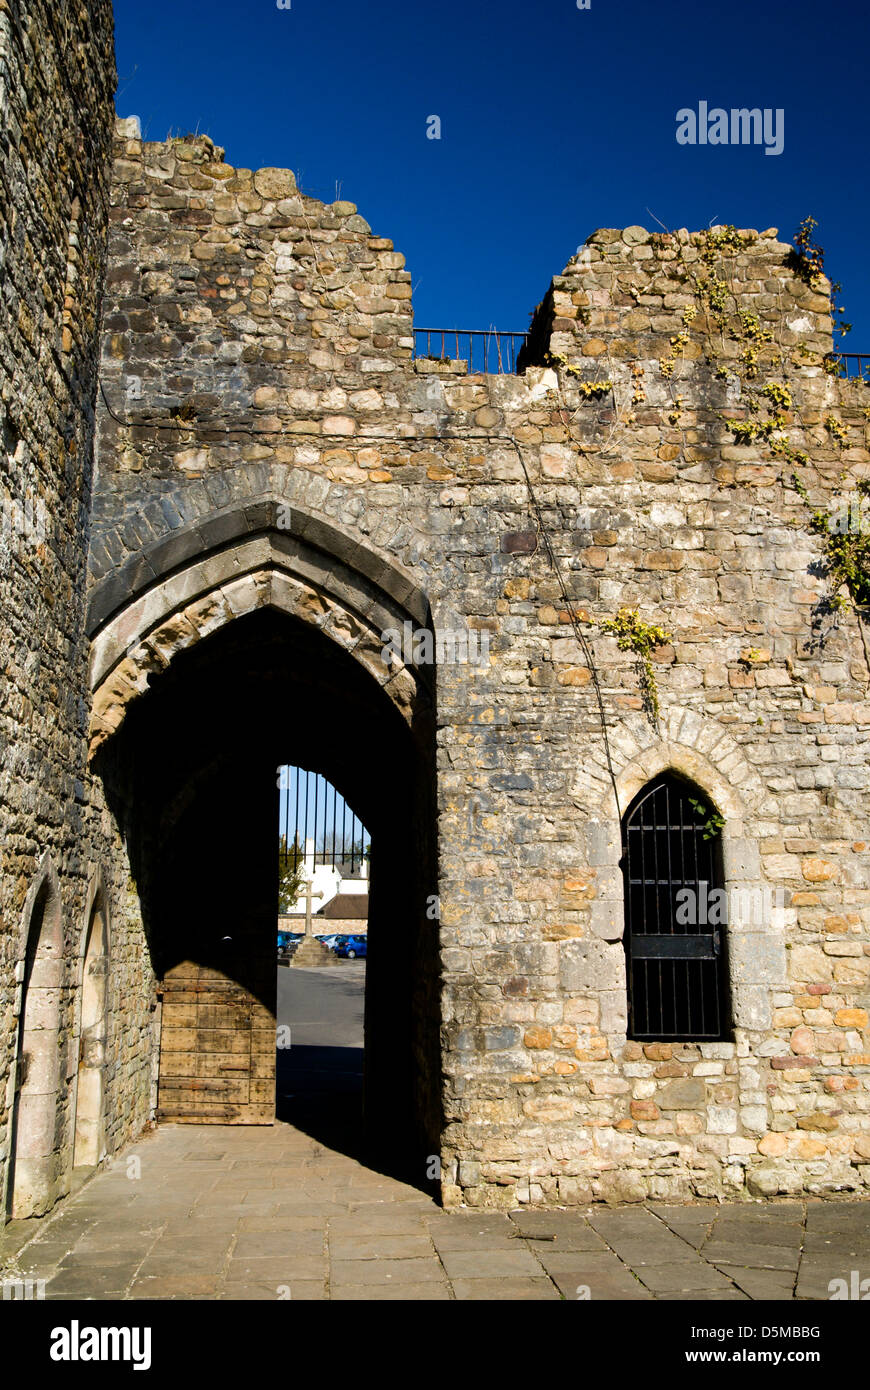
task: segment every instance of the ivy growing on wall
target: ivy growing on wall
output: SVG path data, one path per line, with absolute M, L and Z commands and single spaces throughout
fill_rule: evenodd
M 622 608 L 614 617 L 600 621 L 599 626 L 602 632 L 616 636 L 618 648 L 623 651 L 632 651 L 638 659 L 641 684 L 646 706 L 653 720 L 657 720 L 660 710 L 658 690 L 651 659 L 652 652 L 659 647 L 669 644 L 673 639 L 672 635 L 662 627 L 644 622 L 641 618 L 638 609 Z

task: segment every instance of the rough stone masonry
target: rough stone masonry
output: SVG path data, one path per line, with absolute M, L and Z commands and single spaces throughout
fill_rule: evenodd
M 92 53 L 88 96 L 26 82 L 3 167 L 13 171 L 28 130 L 46 140 L 48 107 L 91 164 L 86 219 L 60 180 L 43 191 L 56 222 L 38 218 L 25 177 L 8 178 L 2 332 L 5 484 L 12 498 L 35 488 L 51 513 L 51 538 L 4 567 L 3 832 L 0 1139 L 9 1214 L 44 1211 L 69 1185 L 81 1081 L 79 1008 L 86 971 L 107 970 L 100 1126 L 109 1155 L 156 1119 L 267 1124 L 274 1115 L 274 919 L 269 889 L 277 726 L 295 724 L 293 756 L 313 758 L 363 808 L 373 833 L 366 1079 L 370 1135 L 405 1143 L 419 1181 L 437 1155 L 444 1203 L 489 1206 L 864 1191 L 870 1181 L 867 772 L 870 666 L 856 613 L 830 609 L 822 543 L 790 475 L 798 472 L 815 508 L 832 507 L 868 473 L 866 387 L 825 370 L 832 345 L 830 285 L 810 282 L 774 230 L 693 234 L 600 229 L 552 283 L 534 317 L 521 375 L 469 375 L 466 363 L 415 357 L 410 276 L 401 255 L 345 201 L 324 205 L 300 192 L 289 170 L 236 170 L 208 137 L 142 143 L 135 120 L 117 123 L 108 213 L 107 102 L 112 76 L 107 14 L 98 30 L 65 35 Z M 728 925 L 727 1034 L 718 1042 L 635 1041 L 628 1033 L 621 819 L 640 790 L 667 770 L 687 779 L 717 812 L 725 886 L 782 903 L 781 911 Z M 414 664 L 383 640 L 408 622 L 438 638 L 486 634 L 487 660 Z M 653 650 L 658 716 L 643 698 L 635 656 L 599 625 L 627 607 L 672 636 Z M 47 70 L 56 32 L 36 6 L 27 32 L 0 2 L 10 52 Z M 203 861 L 218 875 L 219 933 L 191 882 Z M 28 1091 L 26 1056 L 46 1056 L 45 1034 L 63 1060 Z M 108 922 L 105 960 L 88 956 L 95 911 Z M 777 382 L 775 435 L 759 393 Z M 401 884 L 402 920 L 383 884 Z

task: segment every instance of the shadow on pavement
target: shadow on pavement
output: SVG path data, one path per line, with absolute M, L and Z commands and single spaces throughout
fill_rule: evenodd
M 377 1149 L 366 1141 L 363 1125 L 363 1048 L 303 1045 L 295 1045 L 277 1052 L 276 1093 L 276 1120 L 291 1125 L 326 1147 L 342 1153 L 382 1174 L 412 1184 L 432 1197 L 434 1184 L 419 1181 L 419 1170 L 414 1172 L 402 1156 Z

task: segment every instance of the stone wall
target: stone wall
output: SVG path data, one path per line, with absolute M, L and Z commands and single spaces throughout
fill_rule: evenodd
M 256 572 L 260 604 L 277 602 L 268 574 L 296 575 L 294 612 L 324 626 L 390 692 L 398 664 L 378 649 L 376 620 L 364 632 L 359 607 L 403 601 L 447 643 L 436 669 L 439 893 L 428 911 L 442 975 L 417 974 L 417 988 L 444 1027 L 441 1141 L 444 1199 L 477 1205 L 862 1188 L 870 1175 L 866 804 L 867 660 L 854 615 L 819 617 L 826 585 L 806 507 L 788 481 L 797 467 L 817 502 L 868 471 L 863 386 L 839 382 L 823 368 L 832 340 L 828 289 L 808 286 L 774 231 L 720 237 L 600 230 L 551 287 L 538 311 L 523 377 L 469 377 L 462 364 L 412 360 L 410 281 L 401 257 L 345 202 L 326 207 L 298 193 L 289 172 L 235 170 L 206 138 L 142 145 L 129 125 L 119 133 L 103 361 L 104 390 L 91 555 L 96 744 L 110 740 L 156 671 L 242 610 L 226 583 Z M 782 913 L 729 939 L 734 1035 L 728 1043 L 641 1045 L 627 1040 L 619 827 L 588 651 L 578 643 L 569 603 L 591 638 L 621 813 L 648 779 L 671 767 L 692 778 L 721 812 L 727 884 L 784 892 Z M 627 605 L 670 630 L 674 639 L 655 653 L 662 713 L 656 723 L 644 708 L 633 657 L 594 625 Z M 809 462 L 772 456 L 768 437 L 741 444 L 726 418 L 756 420 L 748 405 L 769 377 L 787 382 L 789 404 L 778 430 Z M 323 592 L 350 592 L 350 573 L 364 586 L 343 618 L 327 615 Z M 691 276 L 722 283 L 722 322 Z M 455 643 L 472 635 L 490 645 L 483 661 Z
M 104 911 L 110 935 L 104 1129 L 110 1153 L 156 1113 L 160 977 L 179 981 L 176 1061 L 184 1103 L 239 1064 L 208 1049 L 222 1025 L 187 966 L 201 949 L 210 988 L 231 975 L 202 936 L 194 877 L 176 903 L 166 898 L 166 847 L 184 864 L 187 824 L 205 858 L 208 797 L 223 796 L 220 872 L 233 866 L 231 812 L 268 784 L 271 728 L 291 688 L 323 748 L 341 725 L 335 773 L 372 801 L 366 823 L 394 860 L 382 883 L 402 883 L 401 951 L 387 949 L 397 894 L 380 904 L 374 851 L 367 1018 L 383 1024 L 369 1042 L 367 1093 L 385 1131 L 398 1093 L 415 1096 L 419 1180 L 434 1147 L 441 1151 L 444 1201 L 474 1206 L 865 1189 L 870 1178 L 867 791 L 868 657 L 856 617 L 827 607 L 820 542 L 790 475 L 798 471 L 814 504 L 831 506 L 868 471 L 866 388 L 825 371 L 832 333 L 828 284 L 810 286 L 775 232 L 650 235 L 641 228 L 597 231 L 542 299 L 520 377 L 469 376 L 463 364 L 414 359 L 410 278 L 402 257 L 344 201 L 327 207 L 300 194 L 287 170 L 237 171 L 206 137 L 142 144 L 135 121 L 117 126 L 104 302 L 96 478 L 90 468 L 113 73 L 107 12 L 72 10 L 63 34 L 52 12 L 0 4 L 8 131 L 2 184 L 6 294 L 0 313 L 4 447 L 2 770 L 4 816 L 0 977 L 0 1156 L 8 1161 L 30 911 L 60 922 L 59 1065 L 52 1176 L 34 1211 L 66 1190 L 72 1156 L 82 958 L 91 911 Z M 732 1038 L 698 1045 L 627 1039 L 620 815 L 647 781 L 669 768 L 691 778 L 720 812 L 726 885 L 783 895 L 780 912 L 728 931 Z M 626 606 L 673 634 L 654 654 L 661 713 L 646 708 L 634 658 L 598 625 Z M 274 1024 L 264 970 L 228 1003 L 264 1041 Z M 267 1119 L 274 1048 L 231 1084 Z M 386 648 L 384 633 L 406 627 L 433 639 L 437 661 Z M 89 528 L 88 673 L 82 567 Z M 249 675 L 260 718 L 244 713 Z
M 796 467 L 818 504 L 846 477 L 867 476 L 866 388 L 832 379 L 820 359 L 831 349 L 829 300 L 803 283 L 773 231 L 747 234 L 723 261 L 728 325 L 722 332 L 686 282 L 707 244 L 701 236 L 655 236 L 633 228 L 596 233 L 543 301 L 532 336 L 561 364 L 552 406 L 512 426 L 523 448 L 571 600 L 591 618 L 628 606 L 674 633 L 672 643 L 655 651 L 662 711 L 657 723 L 640 711 L 632 658 L 609 636 L 592 636 L 622 813 L 645 782 L 670 767 L 694 779 L 723 814 L 724 869 L 728 888 L 781 891 L 785 910 L 728 932 L 734 1041 L 695 1045 L 627 1041 L 620 832 L 586 654 L 574 637 L 562 590 L 542 556 L 494 562 L 488 597 L 499 634 L 492 699 L 442 784 L 442 830 L 468 853 L 469 800 L 479 808 L 473 865 L 444 858 L 452 884 L 442 886 L 450 1036 L 447 1150 L 456 1156 L 446 1197 L 483 1205 L 530 1202 L 862 1189 L 870 1176 L 867 1120 L 868 1030 L 867 657 L 854 616 L 820 616 L 819 542 L 807 533 L 807 510 L 788 482 Z M 787 381 L 792 402 L 776 432 L 810 455 L 808 467 L 737 442 L 725 419 L 747 417 L 751 392 L 769 379 Z M 477 723 L 459 687 L 454 702 L 441 702 L 441 719 Z M 593 383 L 613 382 L 600 399 L 582 394 Z
M 126 1011 L 135 992 L 136 957 L 127 935 L 127 873 L 109 821 L 92 793 L 86 769 L 88 643 L 83 628 L 98 354 L 96 348 L 105 258 L 115 75 L 110 5 L 72 2 L 61 10 L 40 0 L 0 0 L 0 214 L 3 293 L 0 303 L 0 614 L 0 1145 L 0 1211 L 43 1212 L 68 1186 L 73 1153 L 82 962 L 90 912 L 101 903 L 110 916 L 116 956 L 109 983 L 111 1022 L 104 1068 L 112 1094 L 108 1147 L 140 1129 L 149 1111 L 135 1099 L 134 1068 L 148 1065 L 152 1045 L 131 1032 Z M 21 1039 L 24 981 L 31 986 L 25 1047 Z M 13 1134 L 14 1094 L 25 1091 Z M 19 1147 L 16 1173 L 9 1159 L 14 1139 Z

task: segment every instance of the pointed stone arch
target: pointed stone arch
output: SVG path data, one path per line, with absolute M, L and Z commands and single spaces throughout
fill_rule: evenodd
M 152 964 L 161 983 L 158 1118 L 201 1122 L 272 1123 L 275 1116 L 274 929 L 271 876 L 273 747 L 304 737 L 319 744 L 318 765 L 347 799 L 357 797 L 379 829 L 378 872 L 373 875 L 371 929 L 388 947 L 395 917 L 391 892 L 409 904 L 406 945 L 400 952 L 383 948 L 367 974 L 366 1099 L 368 1134 L 426 1134 L 427 1153 L 440 1129 L 438 927 L 424 912 L 437 887 L 434 666 L 400 655 L 390 633 L 433 628 L 429 601 L 407 573 L 351 535 L 294 511 L 290 530 L 275 503 L 226 512 L 144 552 L 132 568 L 96 587 L 91 597 L 91 764 L 124 831 Z M 197 971 L 196 1008 L 231 1010 L 233 1030 L 250 1036 L 245 1068 L 214 1039 L 213 1056 L 186 1047 L 189 971 Z M 203 920 L 190 867 L 199 857 L 215 863 L 223 885 L 218 903 Z M 233 838 L 219 855 L 201 808 L 223 798 L 219 832 Z M 252 896 L 234 865 L 258 863 L 263 892 Z M 298 712 L 301 732 L 281 725 L 291 704 Z M 236 826 L 234 816 L 245 805 L 244 825 Z
M 593 817 L 620 816 L 640 788 L 653 777 L 671 767 L 699 784 L 717 803 L 722 814 L 740 825 L 756 810 L 765 792 L 761 781 L 734 738 L 716 721 L 688 709 L 676 707 L 663 711 L 658 730 L 654 730 L 643 716 L 628 717 L 609 737 L 619 799 L 617 811 L 602 742 L 597 755 L 584 765 L 574 796 Z
M 13 1095 L 10 1146 L 5 1204 L 7 1216 L 16 1220 L 45 1214 L 66 1189 L 59 1119 L 61 1079 L 61 1023 L 64 964 L 63 916 L 59 879 L 50 855 L 46 850 L 27 896 L 22 916 L 16 965 L 17 996 L 16 1001 L 17 1035 L 11 1082 Z
M 145 553 L 119 577 L 105 581 L 92 594 L 89 623 L 92 636 L 90 677 L 93 700 L 90 736 L 91 756 L 120 725 L 129 702 L 148 689 L 150 676 L 165 669 L 175 655 L 236 619 L 260 608 L 273 608 L 312 625 L 354 657 L 374 677 L 409 721 L 421 694 L 431 704 L 431 672 L 406 667 L 384 646 L 384 633 L 407 624 L 431 629 L 431 611 L 425 595 L 394 565 L 325 523 L 293 513 L 294 530 L 278 525 L 281 506 L 265 504 L 215 516 Z M 126 602 L 118 603 L 122 582 L 135 585 L 138 576 L 140 587 L 128 589 Z M 203 552 L 203 541 L 213 541 L 212 550 Z

